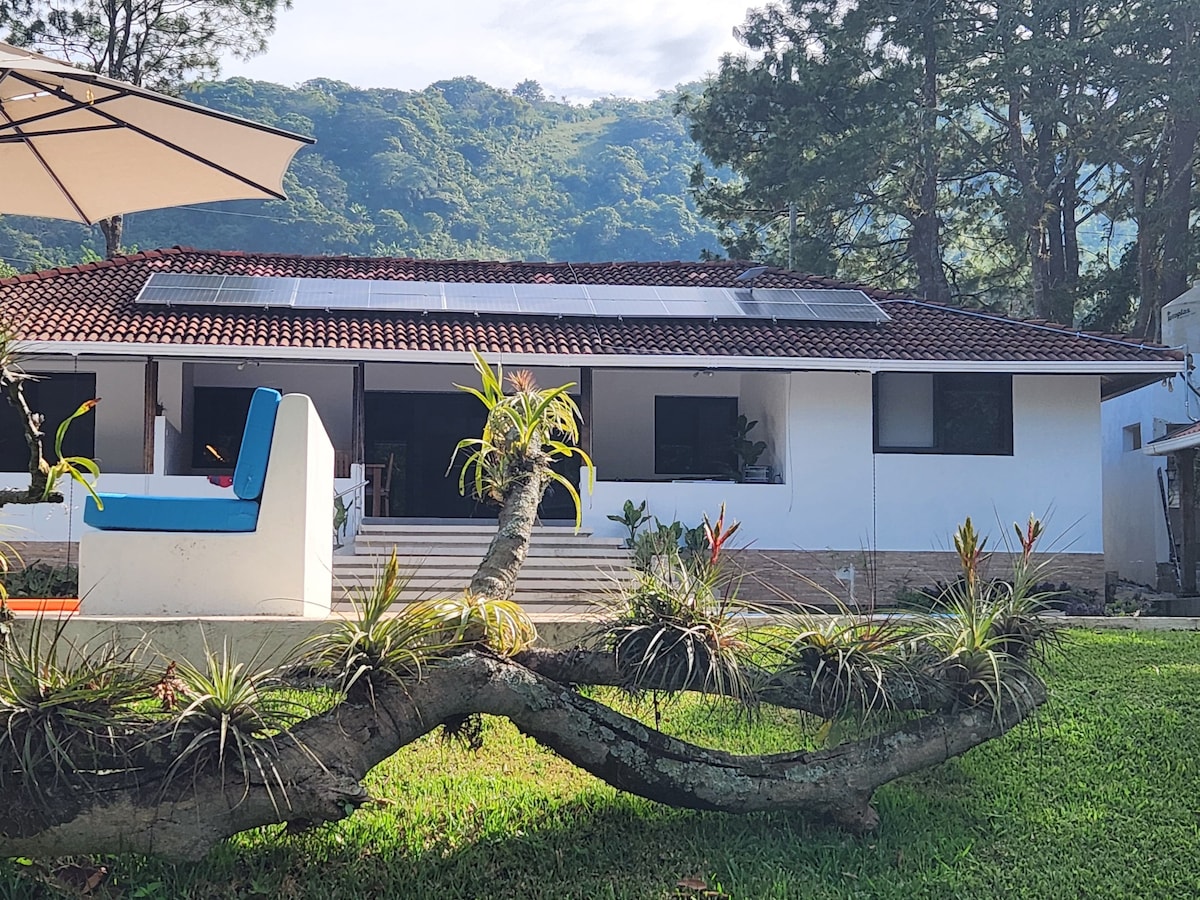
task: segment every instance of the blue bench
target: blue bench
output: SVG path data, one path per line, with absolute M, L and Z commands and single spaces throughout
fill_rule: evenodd
M 96 529 L 126 531 L 236 533 L 256 531 L 272 442 L 281 395 L 277 390 L 259 387 L 253 394 L 233 478 L 234 498 L 199 498 L 142 496 L 119 494 L 100 494 L 104 506 L 101 510 L 91 496 L 86 499 L 84 522 Z

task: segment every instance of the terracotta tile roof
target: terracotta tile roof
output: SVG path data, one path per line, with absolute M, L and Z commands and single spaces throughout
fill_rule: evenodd
M 309 348 L 373 351 L 467 351 L 473 346 L 488 352 L 589 355 L 699 355 L 822 359 L 929 360 L 1160 363 L 1181 357 L 1172 351 L 1041 323 L 1020 321 L 936 306 L 874 288 L 773 269 L 754 282 L 759 287 L 855 287 L 882 303 L 892 320 L 883 324 L 777 322 L 746 320 L 544 318 L 534 316 L 383 313 L 340 311 L 135 306 L 133 300 L 151 272 L 476 282 L 624 284 L 729 287 L 748 264 L 732 261 L 580 264 L 294 256 L 171 248 L 0 280 L 0 305 L 28 342 L 90 342 L 211 346 Z

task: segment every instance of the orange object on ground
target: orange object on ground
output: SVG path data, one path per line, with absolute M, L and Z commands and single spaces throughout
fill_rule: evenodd
M 8 608 L 14 612 L 74 613 L 78 611 L 80 602 L 78 598 L 9 598 L 6 602 Z

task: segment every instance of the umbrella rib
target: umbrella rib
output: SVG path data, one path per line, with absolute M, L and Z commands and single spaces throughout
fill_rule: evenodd
M 73 104 L 71 110 L 60 109 L 50 113 L 44 113 L 36 118 L 49 118 L 49 116 L 85 109 L 103 119 L 107 119 L 115 128 L 126 128 L 148 140 L 174 151 L 178 154 L 224 175 L 278 200 L 287 200 L 286 195 L 225 167 L 173 142 L 137 126 L 132 122 L 121 119 L 106 110 L 97 108 L 101 103 L 126 97 L 142 96 L 136 91 L 119 90 L 114 95 L 84 104 L 78 101 L 59 86 L 44 84 L 19 72 L 10 72 L 11 76 L 23 83 L 44 91 L 62 101 Z M 252 122 L 217 113 L 203 107 L 197 107 L 190 103 L 172 103 L 172 98 L 165 95 L 156 95 L 149 97 L 152 101 L 183 108 L 196 109 L 214 118 L 233 122 L 295 139 L 296 135 L 284 132 Z M 31 151 L 38 156 L 38 160 L 61 188 L 63 186 L 31 144 L 28 144 Z M 19 122 L 14 121 L 6 112 L 4 117 L 17 134 L 23 134 Z M 62 189 L 74 208 L 79 211 L 80 216 L 84 215 L 65 188 Z M 313 140 L 305 138 L 311 144 Z
M 134 132 L 148 140 L 170 149 L 202 165 L 212 169 L 277 199 L 286 200 L 286 195 L 263 185 L 224 166 L 203 157 L 198 154 L 129 122 L 119 119 L 102 110 L 95 110 L 96 114 L 123 128 Z
M 83 210 L 70 192 L 47 162 L 38 149 L 31 141 L 27 140 L 26 145 L 38 163 L 55 184 L 82 221 L 89 225 L 93 224 L 92 220 Z M 23 134 L 20 127 L 7 113 L 0 103 L 0 114 L 14 129 L 17 135 Z
M 23 82 L 32 86 L 44 88 L 47 94 L 69 102 L 71 106 L 42 113 L 18 120 L 9 119 L 9 125 L 0 124 L 0 129 L 24 127 L 36 122 L 79 111 L 83 106 L 73 97 L 60 88 L 53 88 L 35 80 L 31 80 L 18 75 L 13 75 Z M 103 103 L 133 95 L 128 92 L 119 92 L 88 103 L 86 108 L 92 108 Z
M 87 109 L 95 115 L 107 120 L 115 126 L 135 132 L 144 138 L 174 151 L 204 166 L 208 167 L 274 198 L 286 201 L 285 195 L 187 149 L 96 107 L 105 99 L 116 99 L 117 95 L 87 104 L 82 104 L 60 87 L 45 85 L 18 72 L 12 72 L 12 76 L 24 83 L 43 89 L 62 100 L 74 104 L 74 110 Z M 156 102 L 165 102 L 169 105 L 198 110 L 212 117 L 241 124 L 296 139 L 294 135 L 254 123 L 227 116 L 190 104 L 170 103 L 172 98 L 156 94 L 149 98 Z M 18 134 L 22 133 L 18 124 L 5 113 L 5 117 L 12 124 Z M 118 93 L 120 97 L 140 95 L 135 92 L 126 91 Z M 302 139 L 312 143 L 312 139 Z
M 100 87 L 117 92 L 112 96 L 96 100 L 93 105 L 111 99 L 129 96 L 137 97 L 205 116 L 240 125 L 307 144 L 315 144 L 315 139 L 261 123 L 225 113 L 125 82 L 80 69 L 76 77 L 83 83 L 93 83 Z M 30 78 L 22 72 L 10 69 L 8 74 L 30 85 L 57 95 L 62 90 L 61 86 L 47 84 Z M 68 93 L 65 98 L 77 103 Z

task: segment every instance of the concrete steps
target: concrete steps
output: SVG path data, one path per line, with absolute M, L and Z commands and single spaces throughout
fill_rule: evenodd
M 495 532 L 495 523 L 382 521 L 366 519 L 352 542 L 334 554 L 334 605 L 348 604 L 348 595 L 369 586 L 394 550 L 410 578 L 400 598 L 407 601 L 457 595 L 465 588 Z M 534 528 L 528 557 L 518 580 L 515 599 L 532 610 L 584 605 L 615 591 L 621 582 L 628 580 L 629 553 L 616 538 L 599 538 L 586 531 L 575 532 L 571 526 L 547 525 Z

